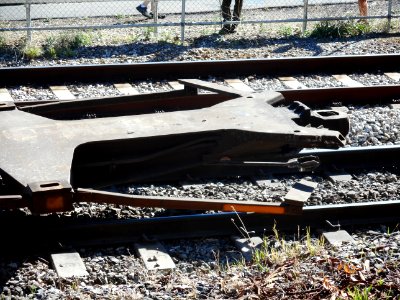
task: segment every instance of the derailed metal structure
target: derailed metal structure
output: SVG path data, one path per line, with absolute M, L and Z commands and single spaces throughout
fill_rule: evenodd
M 223 175 L 227 168 L 240 172 L 251 166 L 293 167 L 309 171 L 318 165 L 318 157 L 295 158 L 301 149 L 314 147 L 325 148 L 337 148 L 344 145 L 349 123 L 346 114 L 330 110 L 313 111 L 302 103 L 296 101 L 288 106 L 281 106 L 284 102 L 283 95 L 275 92 L 245 92 L 198 80 L 179 80 L 186 87 L 182 90 L 164 93 L 109 98 L 68 101 L 40 105 L 16 107 L 14 103 L 0 103 L 0 174 L 3 186 L 0 190 L 0 208 L 28 207 L 36 214 L 70 210 L 73 202 L 85 201 L 104 202 L 142 206 L 155 206 L 178 208 L 252 211 L 270 213 L 299 213 L 298 206 L 286 203 L 266 204 L 262 203 L 190 199 L 177 199 L 131 196 L 96 191 L 95 188 L 125 183 L 170 180 L 209 175 Z M 212 93 L 199 93 L 201 89 Z

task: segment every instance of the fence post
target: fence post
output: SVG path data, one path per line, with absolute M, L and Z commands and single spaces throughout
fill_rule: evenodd
M 153 19 L 155 24 L 157 25 L 158 23 L 158 0 L 153 0 L 154 6 L 154 14 Z M 157 40 L 158 40 L 158 26 L 154 26 L 154 34 Z
M 26 27 L 29 28 L 31 27 L 31 5 L 30 0 L 26 0 L 25 6 L 26 10 Z M 32 37 L 32 33 L 31 29 L 27 29 L 27 43 L 31 43 Z
M 392 15 L 392 0 L 389 0 L 388 3 L 388 17 L 387 28 L 387 32 L 390 32 L 391 21 Z
M 182 4 L 181 21 L 181 43 L 183 44 L 185 37 L 185 20 L 186 0 L 182 0 Z
M 304 0 L 303 18 L 303 24 L 302 31 L 303 35 L 307 29 L 308 10 L 308 0 Z

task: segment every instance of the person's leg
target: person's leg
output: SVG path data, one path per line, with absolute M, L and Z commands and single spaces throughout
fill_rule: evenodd
M 139 5 L 142 7 L 146 7 L 147 8 L 149 4 L 151 1 L 152 0 L 145 0 Z
M 243 3 L 243 0 L 235 0 L 234 10 L 233 15 L 234 20 L 235 20 L 239 21 L 240 19 Z
M 358 0 L 358 4 L 361 17 L 362 16 L 367 16 L 368 14 L 368 5 L 367 0 Z
M 230 21 L 231 19 L 231 12 L 230 8 L 231 2 L 233 0 L 222 0 L 221 8 L 222 14 L 222 18 L 223 16 L 224 21 Z
M 243 0 L 235 0 L 235 2 L 233 14 L 233 21 L 240 21 L 241 12 L 242 10 Z M 238 24 L 232 24 L 231 29 L 232 34 L 234 31 L 235 33 L 236 27 L 237 29 Z
M 222 0 L 221 9 L 222 17 L 224 22 L 227 21 L 231 21 L 232 17 L 230 8 L 231 2 L 233 0 Z M 231 25 L 229 24 L 224 24 L 222 28 L 219 33 L 222 34 L 230 33 L 231 29 Z

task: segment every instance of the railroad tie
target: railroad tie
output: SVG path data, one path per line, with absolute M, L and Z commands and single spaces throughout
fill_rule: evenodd
M 182 90 L 184 89 L 184 85 L 180 83 L 177 81 L 169 81 L 168 84 L 173 90 Z
M 51 259 L 53 266 L 58 276 L 61 278 L 79 277 L 88 275 L 86 268 L 78 252 L 74 252 L 72 253 L 68 253 L 52 254 Z
M 14 102 L 14 100 L 9 92 L 6 88 L 0 88 L 0 101 L 3 102 Z
M 115 83 L 114 86 L 118 91 L 124 95 L 136 95 L 140 94 L 138 90 L 134 88 L 133 87 L 131 84 L 127 83 Z
M 284 86 L 290 89 L 307 89 L 307 87 L 301 83 L 296 79 L 293 77 L 279 77 L 278 79 L 281 81 Z
M 348 87 L 361 87 L 365 86 L 363 84 L 359 82 L 354 80 L 347 75 L 341 74 L 337 74 L 339 75 L 332 75 L 332 77 L 333 77 L 344 85 Z
M 172 259 L 169 255 L 164 247 L 160 242 L 156 241 L 150 241 L 152 242 L 135 243 L 134 246 L 135 250 L 140 258 L 141 258 L 147 270 L 171 270 L 176 268 L 175 264 Z
M 254 90 L 249 86 L 242 81 L 243 80 L 237 79 L 226 79 L 225 82 L 226 83 L 233 88 L 241 91 L 252 92 L 254 92 Z
M 400 73 L 394 72 L 392 73 L 384 73 L 385 75 L 395 81 L 400 81 Z
M 354 239 L 347 231 L 343 230 L 339 230 L 337 231 L 327 232 L 323 232 L 323 235 L 326 240 L 333 246 L 340 246 L 344 243 L 355 243 L 355 241 Z
M 50 86 L 50 89 L 57 98 L 57 99 L 62 100 L 73 100 L 77 98 L 69 91 L 69 89 L 65 86 Z
M 400 80 L 400 73 L 394 72 L 392 73 L 384 73 L 385 75 L 395 81 L 399 82 Z M 390 108 L 395 109 L 400 109 L 400 103 L 392 103 L 391 105 L 390 103 Z

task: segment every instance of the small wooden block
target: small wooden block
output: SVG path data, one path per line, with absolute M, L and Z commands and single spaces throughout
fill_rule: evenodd
M 307 89 L 307 87 L 301 83 L 296 79 L 293 77 L 279 77 L 279 79 L 287 88 L 292 89 Z
M 136 243 L 134 246 L 137 253 L 141 258 L 147 270 L 168 270 L 175 269 L 175 264 L 165 249 L 163 245 L 158 242 L 148 242 L 144 243 Z
M 396 81 L 400 81 L 400 73 L 384 73 L 386 76 Z
M 11 95 L 6 88 L 0 88 L 0 101 L 3 102 L 14 102 L 14 101 Z
M 292 205 L 301 206 L 305 205 L 304 204 L 308 199 L 313 191 L 318 185 L 318 183 L 313 182 L 302 179 L 300 182 L 295 183 L 292 187 L 288 192 L 284 198 L 285 199 L 285 203 Z
M 174 90 L 182 90 L 184 89 L 184 85 L 180 83 L 177 81 L 171 81 L 167 83 L 169 84 L 169 86 Z
M 251 237 L 250 239 L 237 236 L 232 236 L 231 238 L 235 243 L 236 247 L 240 250 L 243 256 L 246 261 L 251 261 L 255 250 L 257 249 L 261 249 L 262 243 L 263 245 L 263 240 L 259 237 L 258 236 L 254 237 Z
M 273 187 L 277 187 L 281 185 L 281 183 L 280 182 L 276 182 L 272 181 L 275 179 L 270 175 L 266 175 L 262 177 L 257 177 L 253 178 L 254 183 L 261 187 L 264 186 Z
M 330 244 L 334 246 L 339 246 L 343 243 L 354 243 L 355 241 L 352 236 L 350 236 L 348 232 L 344 230 L 337 230 L 339 231 L 329 232 L 324 232 L 323 235 Z
M 251 87 L 247 85 L 239 79 L 226 79 L 225 82 L 231 86 L 233 88 L 237 90 L 249 92 L 254 92 L 254 91 Z
M 58 99 L 63 100 L 74 100 L 75 98 L 75 97 L 69 90 L 66 86 L 50 86 L 50 88 L 53 93 Z
M 351 87 L 361 87 L 365 86 L 361 83 L 352 79 L 347 75 L 341 74 L 337 75 L 332 75 L 335 79 L 342 83 L 346 86 Z
M 115 83 L 114 86 L 119 92 L 125 95 L 136 95 L 141 93 L 134 88 L 133 88 L 131 84 L 127 83 Z
M 344 171 L 340 171 L 342 172 L 327 172 L 326 174 L 331 181 L 334 182 L 345 182 L 349 181 L 353 179 L 352 175 Z
M 53 254 L 52 253 L 51 258 L 54 267 L 59 277 L 62 278 L 74 277 L 87 276 L 88 273 L 84 264 L 79 254 L 75 252 L 71 253 Z

